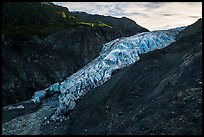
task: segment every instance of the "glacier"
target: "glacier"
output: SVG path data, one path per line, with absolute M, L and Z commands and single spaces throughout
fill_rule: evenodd
M 33 96 L 33 101 L 38 102 L 48 94 L 53 94 L 57 92 L 60 92 L 59 99 L 59 104 L 57 109 L 55 113 L 50 119 L 55 121 L 59 119 L 65 113 L 71 110 L 75 107 L 77 100 L 85 95 L 90 89 L 95 88 L 103 84 L 111 78 L 113 71 L 123 68 L 130 65 L 134 63 L 140 59 L 139 55 L 144 54 L 151 51 L 164 48 L 168 46 L 173 42 L 175 42 L 176 36 L 179 32 L 186 28 L 184 27 L 173 28 L 175 29 L 164 30 L 160 30 L 140 33 L 129 37 L 118 38 L 102 45 L 102 48 L 99 56 L 75 73 L 70 76 L 62 82 L 56 83 L 45 89 L 40 91 L 35 92 Z

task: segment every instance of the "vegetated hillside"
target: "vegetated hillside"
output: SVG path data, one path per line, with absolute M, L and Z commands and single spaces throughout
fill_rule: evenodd
M 46 88 L 52 84 L 63 80 L 95 58 L 97 57 L 102 45 L 103 44 L 116 38 L 124 36 L 129 36 L 144 31 L 149 31 L 141 27 L 143 29 L 132 29 L 132 31 L 128 33 L 119 29 L 112 24 L 112 26 L 102 22 L 97 23 L 93 22 L 86 22 L 81 19 L 70 14 L 69 10 L 67 8 L 55 5 L 49 2 L 3 2 L 2 13 L 2 29 L 3 27 L 2 36 L 2 96 L 3 94 L 2 100 L 3 106 L 6 105 L 30 99 L 35 91 Z M 141 28 L 137 23 L 132 23 L 132 28 Z M 125 19 L 127 23 L 134 21 L 129 19 Z M 114 22 L 123 22 L 123 19 L 116 20 Z M 125 23 L 121 28 L 126 28 Z
M 139 32 L 148 31 L 148 30 L 140 26 L 133 21 L 127 18 L 121 18 L 106 17 L 99 15 L 95 16 L 85 13 L 86 17 L 77 14 L 75 15 L 69 12 L 68 8 L 56 5 L 51 2 L 3 2 L 2 12 L 3 18 L 2 17 L 3 33 L 4 35 L 12 37 L 26 37 L 26 38 L 30 35 L 46 36 L 52 33 L 60 30 L 65 28 L 69 28 L 75 26 L 83 25 L 93 27 L 107 27 L 111 28 L 120 29 L 120 30 L 124 36 L 129 36 Z
M 65 130 L 66 134 L 134 134 L 138 135 L 142 134 L 178 134 L 187 135 L 202 134 L 202 52 L 202 29 L 196 29 L 198 28 L 202 28 L 202 19 L 187 28 L 179 34 L 180 38 L 165 49 L 158 50 L 142 55 L 140 60 L 134 64 L 121 70 L 117 73 L 106 83 L 100 87 L 94 89 L 87 93 L 83 99 L 78 102 L 74 110 L 70 113 L 71 125 Z
M 69 13 L 68 8 L 58 6 L 50 2 L 3 2 L 3 20 L 3 24 L 4 26 L 21 25 L 29 25 L 34 24 L 32 25 L 43 24 L 62 23 L 69 23 L 71 22 L 69 18 L 74 18 L 71 16 L 69 16 Z
M 64 27 L 69 27 L 71 23 L 72 24 L 76 24 L 76 19 L 73 17 L 69 15 L 69 12 L 67 8 L 55 5 L 53 3 L 49 2 L 3 2 L 2 9 L 2 15 L 3 35 L 8 36 L 14 38 L 26 38 L 30 35 L 46 36 L 63 28 Z
M 96 13 L 95 15 L 84 13 L 86 12 L 70 12 L 71 15 L 76 17 L 81 21 L 87 22 L 100 23 L 109 24 L 107 25 L 112 26 L 117 29 L 121 31 L 122 33 L 123 31 L 123 35 L 126 36 L 134 35 L 136 31 L 139 32 L 144 32 L 145 29 L 146 31 L 146 29 L 138 25 L 136 25 L 136 23 L 132 20 L 125 17 L 120 18 L 116 18 L 109 16 L 97 15 Z

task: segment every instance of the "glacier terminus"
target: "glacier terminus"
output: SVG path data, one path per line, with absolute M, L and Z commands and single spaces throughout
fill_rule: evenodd
M 70 76 L 62 82 L 56 83 L 45 89 L 35 92 L 32 100 L 35 102 L 45 97 L 45 95 L 49 93 L 53 94 L 56 92 L 60 92 L 59 99 L 59 103 L 58 107 L 56 111 L 50 119 L 55 121 L 66 117 L 63 117 L 63 114 L 71 110 L 75 107 L 77 100 L 85 95 L 90 89 L 95 88 L 103 84 L 111 78 L 112 73 L 116 70 L 126 67 L 134 63 L 140 59 L 139 55 L 144 54 L 151 51 L 164 48 L 168 46 L 175 41 L 177 34 L 182 31 L 186 27 L 179 27 L 174 29 L 164 30 L 160 30 L 148 32 L 139 33 L 135 35 L 128 37 L 124 37 L 116 39 L 102 45 L 102 48 L 99 56 L 75 73 Z

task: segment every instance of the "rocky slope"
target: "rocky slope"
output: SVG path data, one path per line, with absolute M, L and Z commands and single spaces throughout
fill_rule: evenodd
M 191 25 L 179 34 L 181 37 L 176 40 L 176 41 L 166 48 L 150 52 L 142 55 L 139 61 L 132 65 L 122 69 L 115 73 L 110 80 L 103 85 L 87 93 L 84 98 L 78 101 L 76 107 L 71 112 L 67 113 L 70 117 L 70 121 L 65 121 L 54 123 L 50 123 L 48 119 L 54 112 L 58 104 L 58 95 L 57 95 L 43 99 L 41 103 L 34 104 L 27 102 L 16 104 L 15 109 L 3 109 L 2 130 L 4 134 L 89 134 L 134 134 L 138 135 L 151 134 L 180 134 L 185 135 L 198 134 L 202 134 L 202 47 L 202 29 L 195 29 L 198 28 L 202 28 L 202 19 L 192 25 Z M 188 34 L 187 30 L 193 30 L 193 32 Z M 24 105 L 23 109 L 20 105 Z M 31 119 L 37 119 L 34 121 Z
M 63 80 L 80 68 L 98 56 L 102 44 L 114 39 L 125 35 L 129 36 L 144 31 L 149 31 L 141 27 L 129 19 L 116 19 L 110 22 L 118 22 L 120 23 L 124 21 L 127 23 L 131 22 L 132 31 L 128 32 L 118 30 L 114 24 L 111 26 L 105 23 L 99 22 L 97 23 L 89 21 L 88 23 L 78 17 L 72 16 L 67 8 L 55 5 L 53 3 L 41 2 L 3 2 L 3 14 L 2 49 L 2 96 L 3 94 L 2 100 L 3 106 L 21 101 L 30 99 L 34 92 L 34 91 L 46 88 L 52 84 Z M 126 28 L 125 24 L 120 27 L 122 28 Z

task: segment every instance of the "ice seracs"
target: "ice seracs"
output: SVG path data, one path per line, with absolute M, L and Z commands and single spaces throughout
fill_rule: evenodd
M 76 104 L 76 100 L 77 100 L 83 96 L 91 89 L 99 86 L 103 84 L 111 78 L 112 72 L 118 69 L 128 66 L 133 63 L 134 63 L 140 59 L 139 55 L 158 49 L 161 49 L 166 47 L 175 41 L 176 35 L 186 27 L 180 27 L 173 29 L 165 30 L 161 30 L 149 32 L 145 32 L 141 33 L 128 37 L 119 38 L 104 44 L 100 53 L 98 57 L 78 71 L 72 75 L 62 82 L 53 84 L 53 85 L 43 91 L 39 91 L 39 92 L 35 94 L 35 98 L 40 99 L 45 96 L 45 92 L 60 92 L 59 101 L 59 105 L 56 112 L 51 119 L 54 120 L 59 119 L 59 116 L 68 111 L 73 109 Z

